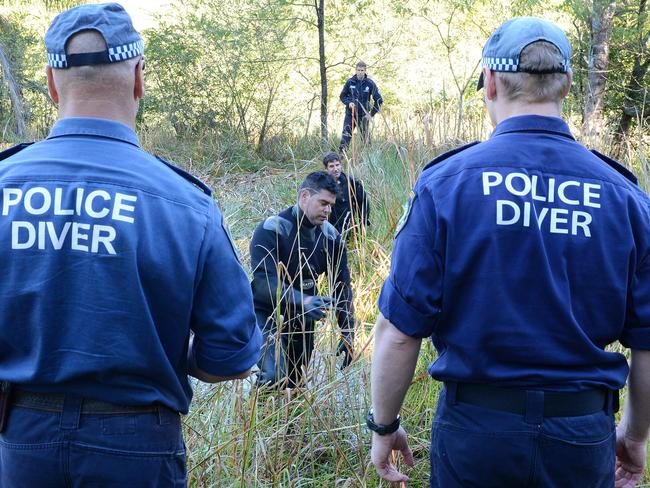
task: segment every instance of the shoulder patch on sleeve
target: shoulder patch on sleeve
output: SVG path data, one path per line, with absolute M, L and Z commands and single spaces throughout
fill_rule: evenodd
M 288 237 L 291 231 L 292 223 L 286 219 L 277 215 L 268 217 L 263 224 L 263 229 L 273 231 L 283 236 Z
M 235 242 L 230 231 L 229 227 L 226 225 L 225 220 L 222 215 L 221 225 L 223 229 L 230 244 L 232 250 L 237 260 L 241 266 L 242 262 L 241 257 Z
M 459 147 L 458 147 L 446 152 L 441 154 L 436 157 L 429 163 L 423 168 L 423 171 L 447 159 L 452 156 L 461 152 L 475 145 L 480 143 L 480 141 L 475 141 Z
M 627 179 L 636 185 L 638 184 L 638 180 L 636 176 L 627 168 L 617 161 L 593 149 L 589 151 Z
M 334 240 L 339 236 L 339 232 L 337 230 L 330 222 L 326 221 L 320 226 L 321 230 L 326 237 L 326 238 Z
M 408 221 L 412 208 L 412 206 L 416 196 L 413 190 L 411 190 L 409 197 L 407 201 L 403 206 L 403 213 L 397 225 L 395 233 L 395 238 L 404 227 Z
M 33 144 L 34 144 L 34 142 L 30 142 L 28 143 L 22 143 L 9 148 L 1 152 L 0 153 L 0 161 L 4 160 L 14 155 Z
M 203 182 L 201 180 L 185 170 L 178 167 L 158 156 L 154 155 L 158 160 L 167 166 L 180 176 L 191 183 L 202 191 L 209 196 L 213 195 L 212 194 L 212 190 Z

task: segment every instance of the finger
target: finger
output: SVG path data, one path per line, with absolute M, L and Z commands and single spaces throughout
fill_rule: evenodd
M 412 451 L 408 445 L 405 448 L 400 451 L 403 457 L 404 461 L 408 466 L 413 467 L 415 463 L 414 458 Z
M 376 468 L 378 475 L 383 479 L 392 482 L 397 482 L 408 481 L 409 478 L 405 475 L 401 473 L 390 463 L 384 463 L 386 464 L 377 465 Z

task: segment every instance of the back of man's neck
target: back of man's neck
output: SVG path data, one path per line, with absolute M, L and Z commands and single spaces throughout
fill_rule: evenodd
M 95 118 L 117 121 L 135 130 L 135 117 L 126 113 L 126 110 L 113 102 L 105 101 L 93 101 L 83 100 L 83 103 L 79 103 L 61 104 L 59 108 L 59 119 L 72 117 Z
M 540 104 L 505 104 L 497 111 L 496 118 L 496 124 L 497 124 L 508 118 L 526 115 L 535 115 L 561 118 L 561 106 L 555 103 L 544 103 Z

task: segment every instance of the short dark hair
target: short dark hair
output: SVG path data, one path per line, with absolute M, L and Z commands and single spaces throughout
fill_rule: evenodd
M 356 65 L 357 68 L 367 68 L 367 67 L 366 63 L 362 60 L 359 60 Z
M 340 156 L 335 152 L 330 152 L 324 156 L 322 161 L 324 166 L 327 167 L 330 162 L 337 161 L 341 162 Z
M 335 179 L 325 171 L 315 171 L 308 174 L 300 187 L 300 190 L 307 189 L 313 194 L 325 190 L 335 195 L 337 194 L 337 187 Z

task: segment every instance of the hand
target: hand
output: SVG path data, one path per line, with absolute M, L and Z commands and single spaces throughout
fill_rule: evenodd
M 331 307 L 332 303 L 332 299 L 330 297 L 316 296 L 309 296 L 303 300 L 304 313 L 306 317 L 316 322 L 326 316 L 326 309 Z
M 620 430 L 617 429 L 615 487 L 618 488 L 633 488 L 642 480 L 644 473 L 644 468 L 646 457 L 646 449 L 647 443 L 643 441 L 636 441 L 629 438 Z
M 352 110 L 356 109 L 355 108 L 355 104 L 354 102 L 350 102 L 349 104 L 349 108 Z
M 400 451 L 405 462 L 409 466 L 414 467 L 414 460 L 412 452 L 408 445 L 406 432 L 401 426 L 395 433 L 381 436 L 373 432 L 371 454 L 371 460 L 374 465 L 379 476 L 387 481 L 396 482 L 408 481 L 409 477 L 399 472 L 389 459 L 394 449 Z
M 367 114 L 364 114 L 363 118 L 367 120 L 370 120 L 371 119 L 371 115 L 369 113 L 365 113 Z
M 341 370 L 345 370 L 351 363 L 354 357 L 354 352 L 351 337 L 341 337 L 337 349 L 337 356 L 343 354 L 344 356 L 343 362 L 341 366 Z

